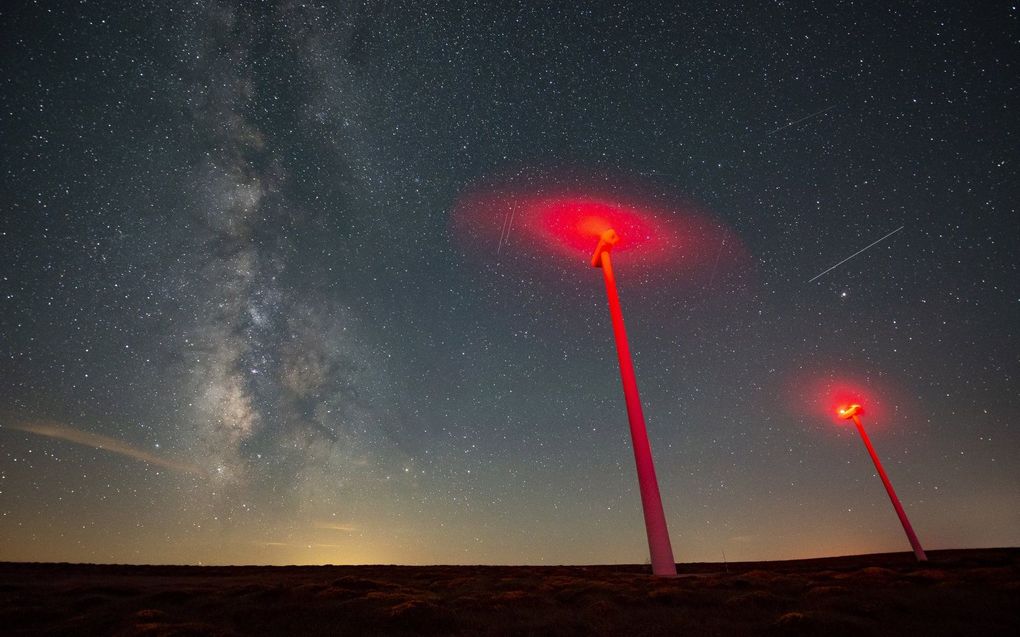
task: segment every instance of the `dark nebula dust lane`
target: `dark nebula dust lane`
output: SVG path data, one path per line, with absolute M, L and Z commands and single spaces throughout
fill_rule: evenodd
M 602 275 L 588 263 L 601 231 L 612 225 L 622 237 L 614 262 L 674 552 L 679 561 L 754 560 L 907 550 L 901 530 L 855 432 L 830 414 L 836 393 L 868 398 L 868 432 L 926 549 L 1007 546 L 1020 541 L 1017 268 L 1016 8 L 1005 4 L 863 8 L 824 3 L 738 7 L 664 3 L 543 6 L 529 2 L 247 3 L 219 0 L 180 5 L 143 1 L 126 6 L 9 4 L 0 9 L 0 157 L 0 560 L 134 563 L 641 564 L 647 549 Z

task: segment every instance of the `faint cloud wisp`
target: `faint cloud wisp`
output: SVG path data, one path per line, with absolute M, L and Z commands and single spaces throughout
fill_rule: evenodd
M 31 421 L 6 426 L 5 428 L 20 431 L 102 450 L 130 458 L 134 460 L 180 472 L 207 477 L 209 472 L 200 467 L 162 457 L 133 446 L 123 441 L 108 436 L 80 430 L 50 421 Z

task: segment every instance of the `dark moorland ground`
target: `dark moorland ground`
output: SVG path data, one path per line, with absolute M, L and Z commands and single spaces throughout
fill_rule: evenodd
M 0 563 L 0 633 L 7 635 L 372 635 L 376 634 L 535 635 L 887 635 L 1020 635 L 1020 549 L 933 550 L 926 565 L 914 562 L 911 554 L 885 554 L 777 562 L 680 565 L 681 576 L 670 580 L 646 575 L 647 566 L 536 567 L 446 566 L 197 567 Z

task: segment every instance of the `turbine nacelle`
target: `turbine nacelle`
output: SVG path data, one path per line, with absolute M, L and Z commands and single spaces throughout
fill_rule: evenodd
M 619 237 L 613 229 L 610 228 L 603 231 L 600 235 L 600 240 L 592 257 L 591 266 L 597 268 L 601 267 L 602 252 L 609 252 L 619 241 Z
M 842 419 L 849 420 L 862 413 L 863 409 L 861 405 L 857 404 L 851 404 L 851 405 L 839 408 L 837 411 L 838 416 Z

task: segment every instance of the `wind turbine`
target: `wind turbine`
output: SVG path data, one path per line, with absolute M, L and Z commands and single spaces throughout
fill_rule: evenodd
M 926 555 L 917 537 L 886 473 L 859 418 L 864 408 L 859 404 L 855 403 L 837 409 L 837 414 L 841 419 L 853 421 L 869 453 L 877 471 L 882 481 L 916 557 L 917 561 L 927 561 Z
M 617 351 L 637 471 L 653 574 L 659 576 L 673 576 L 677 573 L 656 475 L 627 338 L 610 255 L 611 250 L 619 241 L 619 236 L 612 228 L 603 231 L 591 260 L 592 267 L 601 268 L 605 282 Z

